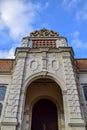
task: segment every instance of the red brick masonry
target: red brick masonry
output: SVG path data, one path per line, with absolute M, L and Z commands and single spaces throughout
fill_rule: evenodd
M 76 63 L 79 70 L 82 71 L 87 71 L 87 59 L 76 59 Z
M 14 60 L 12 59 L 0 59 L 0 72 L 11 72 L 12 68 L 13 68 L 13 64 Z

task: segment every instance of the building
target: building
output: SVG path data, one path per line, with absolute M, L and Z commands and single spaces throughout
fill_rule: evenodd
M 27 37 L 23 38 L 22 42 L 21 47 L 16 48 L 15 55 L 15 59 L 0 59 L 0 126 L 1 130 L 85 130 L 87 123 L 87 59 L 75 59 L 74 56 L 73 48 L 68 46 L 66 38 L 61 36 L 57 33 L 51 30 L 48 30 L 44 28 L 33 32 Z

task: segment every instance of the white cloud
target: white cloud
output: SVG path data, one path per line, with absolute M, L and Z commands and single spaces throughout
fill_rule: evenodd
M 83 49 L 86 50 L 87 48 L 87 42 L 80 39 L 80 32 L 79 31 L 75 31 L 72 36 L 71 47 L 72 45 L 74 49 L 77 50 L 81 49 L 82 51 Z
M 33 4 L 33 3 L 29 1 L 27 3 L 23 1 L 25 0 L 2 0 L 0 4 L 0 29 L 2 29 L 3 27 L 3 29 L 7 27 L 7 28 L 9 31 L 10 36 L 15 39 L 23 36 L 26 35 L 34 29 L 32 25 L 32 24 L 35 20 L 36 15 L 37 17 L 38 11 L 42 10 L 41 9 L 41 5 L 39 3 L 35 4 Z M 47 7 L 47 4 L 46 5 Z
M 0 58 L 15 58 L 14 53 L 14 48 L 9 49 L 11 50 L 4 50 L 6 51 L 0 50 Z
M 77 5 L 78 3 L 82 1 L 83 0 L 63 0 L 63 6 L 68 9 L 72 7 L 78 6 Z
M 20 44 L 16 43 L 14 44 L 13 44 L 11 48 L 6 50 L 0 50 L 0 58 L 13 58 L 11 59 L 15 58 L 15 54 L 14 56 L 15 52 L 15 48 L 20 46 Z
M 0 58 L 14 58 L 14 51 L 16 46 L 13 44 L 15 43 L 21 39 L 22 39 L 22 37 L 26 36 L 32 31 L 35 29 L 33 25 L 34 22 L 35 24 L 36 18 L 40 17 L 39 16 L 38 14 L 49 6 L 49 3 L 48 2 L 44 3 L 43 7 L 40 3 L 34 3 L 30 0 L 26 1 L 27 0 L 0 0 L 0 33 L 2 37 L 2 33 L 5 33 L 5 37 L 4 38 L 5 40 L 8 35 L 9 39 L 10 39 L 14 41 L 11 46 L 13 46 L 12 48 L 8 50 L 8 49 L 4 51 L 5 50 L 0 50 Z M 9 45 L 8 41 L 7 44 Z M 17 45 L 18 46 L 19 42 Z
M 81 21 L 85 21 L 86 20 L 87 21 L 87 2 L 86 3 L 85 2 L 82 8 L 83 9 L 78 10 L 76 14 L 76 19 L 79 23 Z

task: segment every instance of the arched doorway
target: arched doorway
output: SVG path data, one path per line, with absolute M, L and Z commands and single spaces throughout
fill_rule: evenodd
M 38 79 L 33 81 L 28 87 L 25 94 L 26 95 L 25 104 L 23 119 L 22 126 L 22 130 L 64 130 L 63 128 L 65 127 L 64 124 L 64 119 L 63 102 L 62 91 L 60 87 L 54 80 L 47 78 L 40 78 Z M 45 122 L 45 118 L 48 117 L 49 120 Z M 40 129 L 40 122 L 42 119 L 42 125 Z M 39 117 L 38 122 L 37 121 L 36 117 Z M 49 122 L 53 122 L 49 124 L 51 125 L 46 124 Z M 44 118 L 42 113 L 47 116 L 45 116 Z M 46 113 L 44 113 L 46 111 L 43 110 L 47 110 Z M 41 115 L 41 117 L 39 116 L 37 115 Z M 40 109 L 38 112 L 39 107 Z M 39 124 L 38 128 L 37 126 Z M 32 128 L 34 127 L 35 125 L 35 128 Z M 37 122 L 36 124 L 34 123 Z M 52 114 L 53 113 L 55 114 Z M 37 127 L 37 129 L 36 128 Z
M 57 110 L 56 106 L 51 100 L 47 99 L 42 99 L 38 101 L 37 101 L 34 106 L 33 108 L 32 117 L 32 123 L 31 130 L 58 130 L 58 126 L 56 125 L 58 125 L 57 120 Z

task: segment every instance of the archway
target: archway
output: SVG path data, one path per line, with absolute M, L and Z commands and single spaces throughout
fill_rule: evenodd
M 56 106 L 51 100 L 47 99 L 42 99 L 38 101 L 35 103 L 35 104 L 33 108 L 32 117 L 32 123 L 31 130 L 58 130 L 58 128 L 57 124 L 58 126 L 57 121 L 57 110 Z
M 36 128 L 35 120 L 37 121 L 37 119 L 34 118 L 37 118 L 37 115 L 36 115 L 38 112 L 35 113 L 39 107 L 40 107 L 41 112 L 40 110 L 39 116 L 40 115 L 42 116 L 38 118 L 40 118 L 42 120 L 41 125 L 42 123 L 41 129 L 40 127 L 40 123 L 36 123 L 39 124 L 38 128 L 37 129 L 38 130 L 62 130 L 64 127 L 64 115 L 63 100 L 62 91 L 60 87 L 54 80 L 47 78 L 40 78 L 36 80 L 35 80 L 27 87 L 25 95 L 26 95 L 25 104 L 23 119 L 22 130 L 26 130 L 24 129 L 31 130 L 36 130 Z M 42 113 L 48 117 L 48 121 L 46 121 L 46 125 L 45 123 L 45 119 L 41 118 L 42 117 L 44 116 L 40 114 Z M 43 109 L 41 109 L 42 108 L 47 109 L 47 112 L 50 105 L 50 109 L 48 114 L 48 112 L 44 113 Z M 53 121 L 54 119 L 53 123 L 48 123 L 51 125 L 47 125 L 48 122 L 53 122 L 52 121 L 51 118 L 54 118 Z M 54 114 L 49 114 L 52 113 L 51 111 L 54 111 Z M 38 119 L 39 120 L 38 122 L 40 122 L 40 120 Z M 44 107 L 47 106 L 47 108 Z M 34 127 L 35 125 L 35 128 L 32 127 Z M 51 109 L 52 107 L 52 110 Z M 50 117 L 51 116 L 53 117 Z

